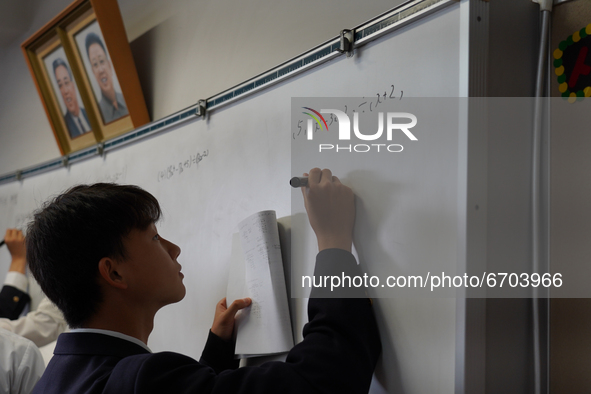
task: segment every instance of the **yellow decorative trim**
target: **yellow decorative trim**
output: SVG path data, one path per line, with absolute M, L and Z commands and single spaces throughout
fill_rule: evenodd
M 564 66 L 561 66 L 557 68 L 556 67 L 555 72 L 557 76 L 561 76 L 564 72 L 565 71 Z

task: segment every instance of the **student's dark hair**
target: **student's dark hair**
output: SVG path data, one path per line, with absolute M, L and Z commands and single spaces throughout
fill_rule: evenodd
M 72 79 L 72 75 L 68 65 L 62 58 L 56 58 L 53 62 L 52 64 L 54 75 L 56 70 L 59 66 L 63 66 L 67 70 L 70 77 L 70 79 Z
M 28 226 L 26 237 L 27 259 L 30 270 L 49 299 L 54 302 L 63 313 L 66 320 L 71 328 L 81 327 L 97 310 L 102 300 L 99 284 L 98 262 L 104 257 L 125 258 L 126 254 L 122 239 L 134 229 L 144 230 L 152 223 L 157 222 L 161 215 L 161 210 L 158 202 L 154 196 L 137 186 L 99 183 L 92 185 L 82 185 L 76 186 L 43 205 L 34 215 L 34 219 Z
M 102 40 L 101 39 L 96 33 L 92 32 L 86 36 L 85 41 L 85 46 L 87 55 L 89 58 L 89 53 L 88 51 L 90 46 L 95 43 L 100 45 L 105 53 L 105 55 L 107 55 L 107 51 Z

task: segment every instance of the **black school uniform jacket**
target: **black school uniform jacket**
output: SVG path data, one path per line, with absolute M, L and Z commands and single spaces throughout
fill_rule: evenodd
M 26 293 L 11 285 L 4 285 L 0 291 L 0 318 L 7 318 L 11 320 L 18 319 L 24 308 L 30 300 L 30 296 Z
M 236 368 L 237 364 L 233 358 L 234 344 L 225 342 L 211 333 L 199 362 L 181 354 L 171 352 L 151 353 L 132 342 L 102 334 L 84 333 L 65 333 L 60 336 L 51 361 L 33 393 L 37 394 L 102 393 L 122 394 L 131 393 L 211 394 L 248 393 L 298 394 L 321 393 L 367 393 L 381 347 L 378 330 L 371 304 L 367 298 L 338 299 L 310 298 L 308 305 L 309 322 L 303 329 L 304 340 L 292 348 L 285 362 L 269 362 L 257 367 Z M 315 275 L 330 271 L 329 267 L 334 267 L 348 275 L 360 274 L 355 259 L 350 253 L 336 248 L 318 253 Z M 315 295 L 322 294 L 322 289 Z

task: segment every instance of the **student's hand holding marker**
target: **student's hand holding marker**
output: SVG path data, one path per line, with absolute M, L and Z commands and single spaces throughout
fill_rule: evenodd
M 7 229 L 5 235 L 4 240 L 9 251 L 11 255 L 12 259 L 9 271 L 15 271 L 20 273 L 25 274 L 26 270 L 26 253 L 25 238 L 21 230 L 15 229 Z
M 307 177 L 307 182 L 301 187 L 310 223 L 317 236 L 319 251 L 331 248 L 337 248 L 351 252 L 353 229 L 355 217 L 354 194 L 350 188 L 342 184 L 338 178 L 332 174 L 329 169 L 320 170 L 319 168 L 313 168 L 309 174 L 303 174 Z M 217 305 L 211 332 L 226 341 L 232 339 L 234 330 L 235 316 L 238 311 L 251 305 L 252 300 L 248 298 L 235 300 L 229 307 L 225 297 Z M 292 182 L 292 186 L 297 187 L 298 186 Z
M 310 224 L 317 236 L 319 251 L 331 248 L 336 248 L 351 251 L 353 231 L 355 216 L 354 194 L 350 188 L 342 184 L 338 178 L 332 174 L 329 169 L 320 170 L 319 168 L 313 168 L 308 175 L 307 186 L 301 187 Z
M 234 330 L 235 316 L 238 311 L 251 305 L 252 301 L 250 298 L 238 299 L 233 302 L 228 308 L 226 298 L 222 298 L 216 306 L 214 321 L 211 330 L 211 332 L 226 341 L 232 339 Z

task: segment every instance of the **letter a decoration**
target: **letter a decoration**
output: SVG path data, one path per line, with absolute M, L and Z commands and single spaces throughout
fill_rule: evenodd
M 591 96 L 591 23 L 585 27 L 574 33 L 565 40 L 560 43 L 558 48 L 553 52 L 555 73 L 557 78 L 561 95 L 571 103 Z

